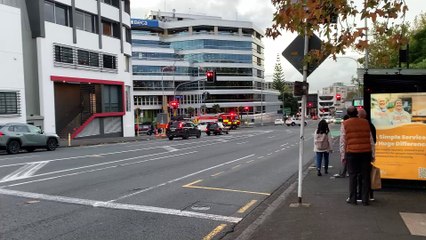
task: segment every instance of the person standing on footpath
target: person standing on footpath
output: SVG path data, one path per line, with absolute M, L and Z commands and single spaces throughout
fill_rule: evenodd
M 358 184 L 357 177 L 361 177 L 362 181 L 362 186 L 360 186 L 362 190 L 362 202 L 364 206 L 369 205 L 370 174 L 371 170 L 371 162 L 374 161 L 375 155 L 374 141 L 371 133 L 370 126 L 367 120 L 365 119 L 358 118 L 358 111 L 354 106 L 350 106 L 346 111 L 350 118 L 342 123 L 340 141 L 340 146 L 341 160 L 345 159 L 348 165 L 349 179 L 349 197 L 347 200 L 348 203 L 356 205 L 357 185 Z
M 341 159 L 342 166 L 342 170 L 338 173 L 333 176 L 336 178 L 345 178 L 347 174 L 347 161 L 345 159 Z M 345 121 L 350 118 L 349 117 L 346 113 L 346 115 L 344 115 L 343 120 L 344 121 Z
M 358 109 L 358 117 L 362 119 L 366 119 L 369 123 L 371 132 L 373 139 L 375 145 L 376 142 L 376 129 L 374 125 L 373 125 L 371 121 L 368 121 L 367 117 L 367 113 L 364 109 L 360 109 L 359 111 Z M 363 180 L 360 178 L 358 180 L 358 186 L 359 190 L 357 198 L 357 200 L 360 199 L 361 201 L 362 190 L 360 186 L 362 185 L 361 181 Z M 369 197 L 370 201 L 374 200 L 374 196 L 373 189 L 372 191 L 370 186 L 369 193 Z
M 318 176 L 322 176 L 321 171 L 322 161 L 323 156 L 324 158 L 324 174 L 328 174 L 329 155 L 332 151 L 331 146 L 332 148 L 331 140 L 328 134 L 330 131 L 328 127 L 328 125 L 324 119 L 319 122 L 317 130 L 315 131 L 314 138 L 314 152 L 316 152 L 316 160 L 317 174 Z

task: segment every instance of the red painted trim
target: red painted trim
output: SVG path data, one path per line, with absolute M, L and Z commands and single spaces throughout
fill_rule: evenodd
M 103 80 L 96 79 L 82 78 L 71 77 L 61 76 L 51 76 L 51 81 L 58 82 L 64 82 L 83 83 L 92 83 L 110 85 L 119 85 L 124 86 L 124 82 L 117 81 Z
M 125 112 L 108 112 L 106 113 L 96 113 L 94 114 L 75 131 L 71 136 L 72 139 L 74 139 L 79 133 L 83 131 L 85 127 L 86 127 L 96 118 L 109 117 L 120 116 L 124 116 L 125 114 Z

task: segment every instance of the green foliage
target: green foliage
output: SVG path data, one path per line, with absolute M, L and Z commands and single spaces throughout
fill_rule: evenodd
M 214 104 L 212 107 L 214 113 L 220 113 L 221 111 L 220 105 L 218 104 Z
M 196 110 L 192 107 L 188 107 L 187 110 L 188 114 L 191 116 L 193 116 L 195 111 Z
M 365 39 L 365 27 L 358 27 L 356 23 L 366 19 L 382 27 L 376 28 L 372 35 L 378 36 L 386 34 L 389 25 L 397 29 L 401 26 L 394 23 L 394 19 L 403 18 L 409 9 L 404 0 L 364 0 L 362 4 L 357 4 L 353 1 L 341 0 L 306 0 L 302 1 L 284 0 L 270 0 L 276 9 L 273 15 L 273 23 L 271 27 L 266 30 L 266 35 L 275 38 L 281 35 L 285 31 L 297 32 L 300 35 L 308 34 L 310 36 L 315 32 L 325 40 L 320 53 L 309 52 L 311 59 L 321 59 L 323 55 L 331 54 L 335 58 L 337 54 L 344 54 L 347 48 L 355 46 L 355 48 L 361 51 L 369 47 L 369 43 Z M 389 37 L 396 49 L 406 44 L 407 40 L 405 36 L 397 34 Z M 333 20 L 337 17 L 337 22 Z
M 284 84 L 285 78 L 282 66 L 281 65 L 279 56 L 277 53 L 277 57 L 276 62 L 274 68 L 273 78 L 273 82 L 272 85 L 273 89 L 277 90 L 281 92 L 284 90 Z

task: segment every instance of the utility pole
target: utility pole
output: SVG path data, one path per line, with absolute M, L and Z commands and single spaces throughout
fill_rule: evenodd
M 298 174 L 298 203 L 301 204 L 302 202 L 302 173 L 303 163 L 304 141 L 304 132 L 306 109 L 306 102 L 307 98 L 306 94 L 302 94 L 302 102 L 301 123 L 300 131 L 299 148 L 299 153 Z M 306 57 L 308 53 L 309 45 L 309 37 L 307 32 L 307 28 L 305 26 L 304 47 L 304 56 Z M 303 66 L 303 82 L 306 83 L 307 81 L 308 70 L 308 66 L 306 62 L 305 62 Z

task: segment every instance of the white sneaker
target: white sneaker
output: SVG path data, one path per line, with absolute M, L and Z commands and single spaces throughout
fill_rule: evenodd
M 374 198 L 370 198 L 369 201 L 375 201 L 375 199 Z

